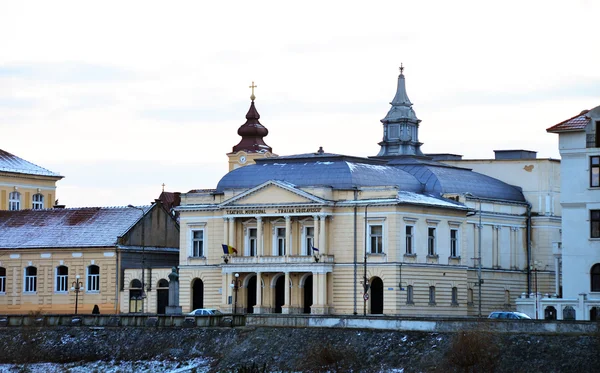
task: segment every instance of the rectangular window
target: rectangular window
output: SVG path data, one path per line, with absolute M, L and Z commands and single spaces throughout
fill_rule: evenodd
M 33 267 L 28 267 L 25 269 L 24 288 L 24 292 L 29 293 L 38 291 L 37 290 L 37 268 Z
M 429 289 L 429 305 L 434 305 L 436 304 L 435 299 L 435 288 L 434 286 L 430 286 Z
M 450 256 L 453 257 L 457 257 L 461 254 L 459 254 L 458 239 L 458 229 L 451 229 L 450 232 Z
M 408 226 L 408 224 L 405 228 L 406 238 L 406 254 L 410 255 L 414 254 L 414 248 L 413 235 L 414 227 L 412 226 Z
M 64 266 L 59 266 L 56 270 L 56 292 L 67 292 L 68 290 L 68 268 Z
M 600 187 L 600 156 L 593 156 L 591 157 L 590 158 L 590 187 Z
M 595 131 L 595 147 L 600 147 L 600 121 L 598 121 L 594 124 L 596 124 Z
M 6 269 L 2 267 L 0 267 L 0 293 L 5 293 L 6 289 Z
M 202 230 L 196 230 L 192 231 L 193 238 L 192 239 L 192 257 L 203 257 L 204 255 L 204 244 L 203 246 L 204 240 L 204 231 Z
M 314 246 L 314 227 L 305 227 L 305 251 L 306 255 L 312 255 L 312 249 Z
M 16 191 L 9 193 L 9 210 L 11 211 L 15 211 L 20 210 L 20 193 Z
M 249 228 L 248 231 L 248 246 L 249 244 L 248 251 L 248 255 L 251 256 L 256 256 L 257 252 L 257 228 Z
M 43 201 L 43 195 L 38 193 L 38 194 L 33 195 L 32 200 L 32 209 L 36 210 L 38 209 L 42 209 L 44 208 Z
M 413 293 L 413 287 L 412 285 L 408 285 L 407 288 L 407 296 L 406 303 L 409 304 L 414 304 Z
M 428 227 L 428 255 L 432 256 L 436 255 L 436 228 L 432 227 Z
M 370 248 L 370 253 L 374 254 L 378 254 L 383 253 L 383 225 L 369 225 Z
M 457 287 L 452 287 L 452 294 L 451 305 L 456 306 L 458 305 L 458 291 Z
M 286 248 L 285 246 L 286 242 L 286 229 L 284 228 L 276 228 L 276 245 L 277 255 L 280 256 L 285 256 L 285 252 Z
M 591 210 L 591 238 L 600 238 L 600 210 Z
M 90 265 L 87 270 L 87 291 L 92 292 L 99 292 L 99 267 L 96 265 Z

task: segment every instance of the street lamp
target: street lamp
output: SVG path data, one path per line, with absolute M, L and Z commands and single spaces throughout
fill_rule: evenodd
M 233 314 L 235 314 L 237 309 L 237 296 L 238 290 L 241 285 L 241 283 L 239 279 L 239 273 L 235 273 L 235 279 L 233 279 L 231 284 L 230 285 L 234 293 L 234 303 Z
M 479 217 L 478 232 L 478 258 L 476 258 L 478 261 L 478 269 L 477 273 L 478 277 L 478 317 L 481 318 L 482 316 L 482 309 L 481 311 L 482 303 L 482 286 L 483 282 L 482 277 L 482 256 L 481 252 L 482 246 L 482 204 L 481 199 L 468 192 L 464 196 L 477 200 L 479 202 L 479 206 L 478 213 Z
M 76 275 L 76 282 L 75 280 L 72 284 L 71 290 L 75 292 L 76 297 L 75 306 L 75 315 L 77 315 L 78 311 L 78 295 L 79 293 L 82 289 L 83 288 L 83 284 L 80 280 L 80 276 L 78 275 Z
M 144 299 L 146 298 L 145 289 L 145 220 L 144 218 L 145 212 L 143 208 L 134 206 L 130 204 L 126 207 L 136 209 L 141 211 L 142 230 L 141 235 L 142 257 L 141 270 L 142 268 L 142 280 L 141 278 L 142 286 L 142 292 L 141 296 L 142 302 L 142 313 L 144 313 Z M 137 308 L 137 303 L 136 306 Z

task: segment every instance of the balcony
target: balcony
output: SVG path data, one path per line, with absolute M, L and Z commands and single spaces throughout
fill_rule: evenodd
M 221 263 L 222 273 L 249 272 L 306 272 L 323 273 L 332 272 L 334 260 L 334 255 L 320 255 L 317 262 L 314 256 L 262 256 L 258 257 L 244 256 L 230 256 L 227 263 Z

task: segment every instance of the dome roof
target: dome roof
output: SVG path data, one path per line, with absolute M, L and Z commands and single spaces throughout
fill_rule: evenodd
M 228 173 L 220 180 L 217 186 L 217 192 L 222 192 L 226 189 L 248 189 L 259 185 L 270 180 L 284 181 L 299 187 L 322 186 L 331 187 L 335 189 L 348 189 L 367 186 L 397 185 L 401 190 L 419 192 L 423 189 L 421 183 L 411 174 L 397 167 L 387 166 L 384 162 L 361 158 L 327 153 L 317 154 L 308 153 L 294 156 L 263 159 L 257 160 L 257 164 L 239 168 Z
M 389 161 L 347 156 L 328 153 L 309 153 L 297 155 L 256 160 L 257 164 L 239 168 L 228 173 L 218 183 L 216 192 L 221 193 L 227 189 L 249 189 L 271 180 L 284 181 L 299 187 L 310 187 L 323 186 L 338 189 L 348 189 L 373 186 L 396 186 L 402 191 L 418 193 L 438 197 L 448 193 L 464 194 L 469 193 L 481 198 L 521 202 L 526 202 L 520 188 L 503 182 L 497 179 L 463 168 L 451 166 L 424 158 L 408 157 Z

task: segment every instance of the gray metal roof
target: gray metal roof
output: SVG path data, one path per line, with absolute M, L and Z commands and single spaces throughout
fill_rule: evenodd
M 320 155 L 309 154 L 263 159 L 256 164 L 239 168 L 226 174 L 218 184 L 216 192 L 220 193 L 227 189 L 249 189 L 271 180 L 285 181 L 298 187 L 321 186 L 331 187 L 335 189 L 347 189 L 371 186 L 397 186 L 400 191 L 419 193 L 424 195 L 441 196 L 447 193 L 463 194 L 468 192 L 477 197 L 518 202 L 526 202 L 521 189 L 491 177 L 463 168 L 456 167 L 433 161 L 424 157 L 398 157 L 390 159 L 370 159 L 325 153 Z
M 50 176 L 52 177 L 63 178 L 63 176 L 27 161 L 10 153 L 0 149 L 0 171 L 5 172 L 34 175 Z
M 418 192 L 422 190 L 421 183 L 413 176 L 407 172 L 396 167 L 391 167 L 380 161 L 325 153 L 321 155 L 306 154 L 306 157 L 299 156 L 271 158 L 267 160 L 261 160 L 255 165 L 251 165 L 239 168 L 228 173 L 220 180 L 217 186 L 217 192 L 222 192 L 226 189 L 245 189 L 254 187 L 270 180 L 285 181 L 298 187 L 321 186 L 331 187 L 337 189 L 347 189 L 370 186 L 397 185 L 401 190 Z
M 448 193 L 455 193 L 459 194 L 470 193 L 477 197 L 490 199 L 503 200 L 518 202 L 525 202 L 521 188 L 505 183 L 497 179 L 464 168 L 454 167 L 431 161 L 426 161 L 421 163 L 406 164 L 398 164 L 397 166 L 413 175 L 425 185 L 424 193 L 430 193 L 436 195 L 442 195 Z

